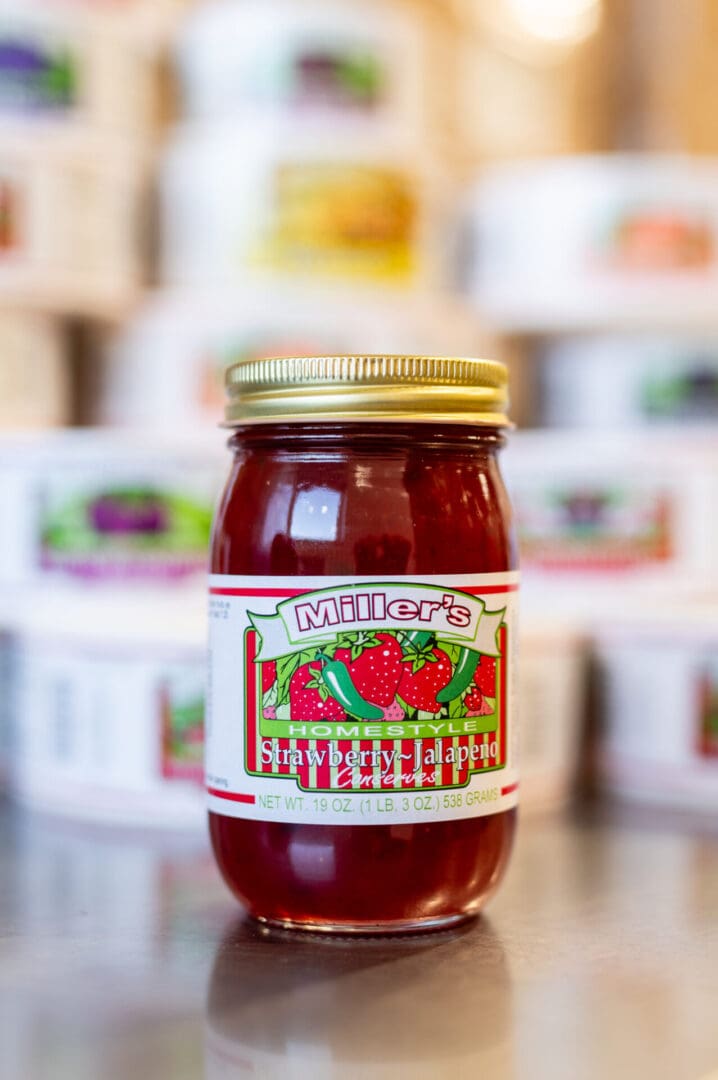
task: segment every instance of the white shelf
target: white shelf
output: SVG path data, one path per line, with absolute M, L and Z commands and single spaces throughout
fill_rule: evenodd
M 0 315 L 5 312 L 28 312 L 65 318 L 75 318 L 112 324 L 121 324 L 137 310 L 142 300 L 142 290 L 102 284 L 96 281 L 72 284 L 65 281 L 54 284 L 48 283 L 36 285 L 0 286 Z
M 625 307 L 619 310 L 602 307 L 597 303 L 583 308 L 576 306 L 571 310 L 561 306 L 553 307 L 547 304 L 510 309 L 476 310 L 477 317 L 483 327 L 495 334 L 520 337 L 554 337 L 597 333 L 614 335 L 628 333 L 718 335 L 718 298 L 679 305 L 674 302 L 663 302 L 657 294 L 652 301 Z

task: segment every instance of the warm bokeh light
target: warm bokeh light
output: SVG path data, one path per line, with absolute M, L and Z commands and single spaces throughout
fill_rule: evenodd
M 551 44 L 570 45 L 589 37 L 598 27 L 601 15 L 601 0 L 504 0 L 508 12 L 522 30 L 532 36 Z

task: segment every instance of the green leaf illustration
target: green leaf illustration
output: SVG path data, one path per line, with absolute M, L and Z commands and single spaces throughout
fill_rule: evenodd
M 455 667 L 459 660 L 462 651 L 461 646 L 454 643 L 437 640 L 436 644 L 438 648 L 446 653 L 454 667 Z
M 457 719 L 465 717 L 467 714 L 467 709 L 461 697 L 457 697 L 448 703 L 448 715 L 450 719 Z
M 309 671 L 313 677 L 304 684 L 304 689 L 316 689 L 319 693 L 322 702 L 326 702 L 329 696 L 329 691 L 322 678 L 321 670 L 309 667 Z
M 339 635 L 337 639 L 336 644 L 333 648 L 333 653 L 338 648 L 349 649 L 352 661 L 358 659 L 367 649 L 379 646 L 381 642 L 375 630 L 363 630 L 356 632 L 345 632 Z M 329 651 L 325 650 L 328 656 Z
M 289 699 L 289 684 L 292 677 L 299 666 L 299 654 L 292 654 L 282 658 L 277 661 L 277 701 L 278 705 L 286 703 Z
M 263 708 L 272 707 L 276 707 L 278 700 L 278 689 L 276 681 L 265 693 L 263 697 Z

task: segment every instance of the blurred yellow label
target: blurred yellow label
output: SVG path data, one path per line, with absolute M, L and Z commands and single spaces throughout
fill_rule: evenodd
M 417 203 L 410 179 L 399 171 L 365 166 L 320 163 L 316 164 L 285 164 L 276 169 L 272 204 L 273 214 L 268 231 L 256 254 L 256 261 L 280 269 L 339 276 L 375 278 L 409 278 L 415 270 L 415 236 L 417 221 Z

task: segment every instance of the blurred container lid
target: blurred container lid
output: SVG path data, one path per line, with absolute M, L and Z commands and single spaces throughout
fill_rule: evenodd
M 192 117 L 211 118 L 244 117 L 250 119 L 276 112 L 301 126 L 315 118 L 329 123 L 333 118 L 352 128 L 370 128 L 379 121 L 388 121 L 425 137 L 435 118 L 431 114 L 445 78 L 445 65 L 435 65 L 444 18 L 437 18 L 422 4 L 405 0 L 271 0 L 212 0 L 199 6 L 189 15 L 179 36 L 177 55 L 186 111 Z
M 267 288 L 256 284 L 234 289 L 210 291 L 173 289 L 155 293 L 122 331 L 106 339 L 98 418 L 108 423 L 176 426 L 180 423 L 221 423 L 224 405 L 223 370 L 237 360 L 281 355 L 362 354 L 407 354 L 496 355 L 497 345 L 483 334 L 472 311 L 452 296 L 436 295 L 431 301 L 411 295 L 390 296 L 378 288 L 350 289 L 330 284 L 322 290 L 284 283 Z
M 168 431 L 140 430 L 126 431 L 103 428 L 67 428 L 62 430 L 0 433 L 0 469 L 14 470 L 49 467 L 54 470 L 69 467 L 96 467 L 100 476 L 107 465 L 127 462 L 131 464 L 159 464 L 166 467 L 181 467 L 184 462 L 200 465 L 224 463 L 223 447 L 227 437 L 223 432 L 201 429 L 190 429 L 179 434 Z
M 13 592 L 4 590 L 0 603 L 0 627 L 23 641 L 71 644 L 86 653 L 119 650 L 140 660 L 147 650 L 186 650 L 201 655 L 206 646 L 207 626 L 207 591 L 199 586 L 179 588 L 171 592 L 133 587 L 94 590 L 60 584 L 49 587 L 31 587 Z

